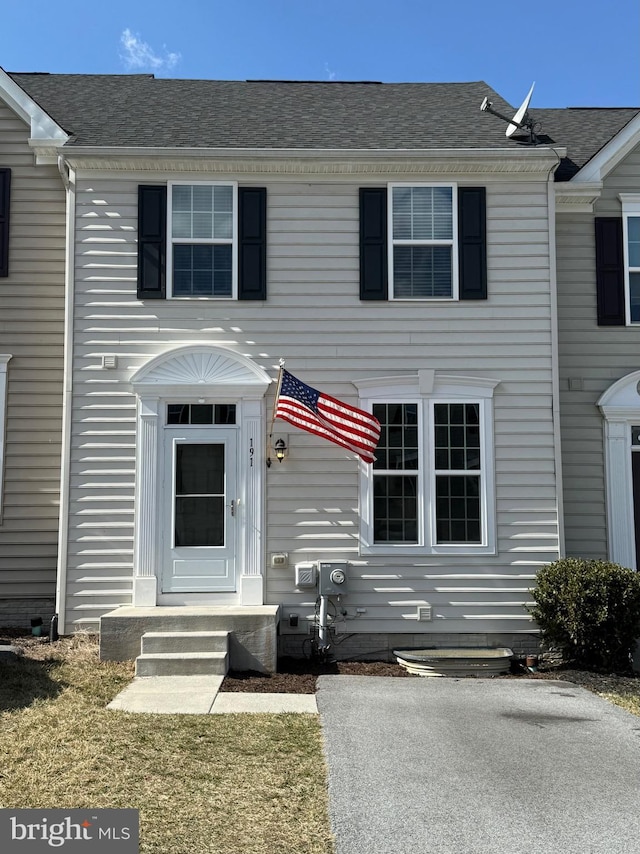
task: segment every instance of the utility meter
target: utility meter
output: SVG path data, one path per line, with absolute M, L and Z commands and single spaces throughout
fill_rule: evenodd
M 342 595 L 347 592 L 347 561 L 337 561 L 331 562 L 319 561 L 319 594 L 333 596 Z

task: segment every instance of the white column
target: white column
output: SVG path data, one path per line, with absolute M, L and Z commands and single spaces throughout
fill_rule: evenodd
M 139 607 L 155 606 L 157 601 L 158 545 L 158 447 L 159 425 L 159 400 L 154 398 L 141 398 L 139 402 L 138 415 L 136 474 L 134 577 L 133 605 Z
M 634 517 L 633 512 L 633 488 L 631 466 L 630 429 L 626 419 L 605 421 L 606 474 L 609 550 L 610 560 L 625 567 L 636 568 Z
M 263 506 L 264 468 L 265 464 L 263 443 L 264 423 L 262 412 L 263 404 L 262 400 L 244 400 L 243 405 L 240 457 L 240 473 L 244 475 L 245 488 L 244 497 L 244 512 L 242 516 L 243 543 L 239 550 L 241 565 L 240 588 L 240 601 L 242 605 L 262 605 L 264 601 L 264 579 L 263 575 L 264 555 L 264 515 Z

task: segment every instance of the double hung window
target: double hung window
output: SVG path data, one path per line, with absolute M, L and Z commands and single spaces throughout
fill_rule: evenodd
M 633 324 L 640 323 L 640 196 L 630 195 L 623 195 L 623 232 L 624 250 L 626 311 L 627 323 Z
M 237 187 L 232 184 L 204 183 L 191 184 L 171 183 L 169 187 L 169 268 L 171 279 L 171 293 L 173 297 L 196 297 L 235 298 L 237 281 L 237 213 Z
M 457 554 L 492 553 L 495 547 L 493 504 L 494 500 L 492 402 L 493 380 L 473 379 L 441 376 L 428 392 L 420 393 L 421 383 L 416 379 L 413 390 L 405 381 L 400 388 L 375 386 L 373 381 L 358 383 L 361 396 L 381 423 L 381 437 L 374 464 L 363 468 L 361 546 L 363 553 L 408 553 Z
M 394 299 L 413 300 L 438 299 L 458 299 L 457 249 L 457 198 L 452 185 L 391 185 L 389 197 L 391 226 L 390 231 L 389 274 Z

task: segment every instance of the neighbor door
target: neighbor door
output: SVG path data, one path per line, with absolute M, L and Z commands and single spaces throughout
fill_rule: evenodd
M 162 593 L 195 593 L 230 592 L 236 589 L 237 512 L 238 508 L 237 485 L 236 431 L 219 427 L 201 428 L 169 428 L 165 429 L 163 509 L 164 568 L 162 586 Z

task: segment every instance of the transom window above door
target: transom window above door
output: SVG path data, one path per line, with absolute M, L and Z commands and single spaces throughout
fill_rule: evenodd
M 237 187 L 233 184 L 207 183 L 188 184 L 169 183 L 169 235 L 168 247 L 170 257 L 169 270 L 171 278 L 171 292 L 174 297 L 205 297 L 230 298 L 235 297 L 236 281 L 237 231 L 236 227 Z
M 196 404 L 168 403 L 167 408 L 167 425 L 223 425 L 236 424 L 236 404 Z

